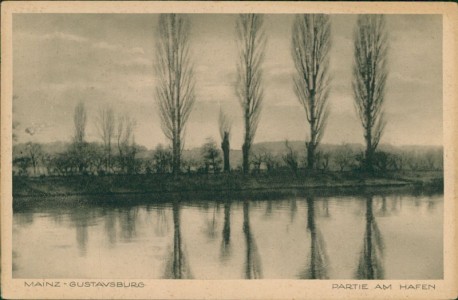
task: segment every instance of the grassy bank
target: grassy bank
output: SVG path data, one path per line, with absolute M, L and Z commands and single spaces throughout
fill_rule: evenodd
M 13 197 L 38 197 L 82 195 L 130 194 L 185 193 L 206 193 L 231 193 L 243 191 L 253 191 L 295 189 L 316 190 L 349 189 L 372 187 L 382 188 L 407 186 L 424 187 L 439 190 L 443 190 L 443 172 L 433 172 L 397 172 L 369 175 L 356 172 L 318 172 L 311 174 L 300 174 L 296 176 L 288 172 L 282 173 L 269 173 L 245 175 L 239 173 L 223 174 L 211 174 L 207 175 L 199 174 L 181 175 L 176 178 L 170 174 L 89 176 L 47 177 L 13 177 Z

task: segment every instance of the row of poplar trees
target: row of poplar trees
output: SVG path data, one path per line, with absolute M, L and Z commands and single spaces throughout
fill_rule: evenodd
M 190 21 L 185 15 L 171 14 L 162 14 L 159 18 L 155 69 L 159 83 L 157 87 L 157 100 L 159 107 L 162 129 L 166 137 L 171 141 L 173 173 L 178 174 L 181 168 L 181 156 L 183 148 L 184 129 L 195 101 L 195 86 L 193 66 L 190 51 Z M 329 113 L 328 101 L 331 84 L 329 70 L 329 56 L 331 45 L 331 19 L 329 15 L 317 14 L 304 14 L 295 16 L 292 31 L 291 52 L 296 72 L 293 78 L 294 89 L 298 100 L 304 109 L 309 131 L 306 143 L 307 159 L 307 169 L 314 169 L 317 149 L 324 132 Z M 353 89 L 355 106 L 363 128 L 366 146 L 364 160 L 364 167 L 368 172 L 373 170 L 374 154 L 384 129 L 385 121 L 382 108 L 384 100 L 387 71 L 387 46 L 388 42 L 384 15 L 359 15 L 354 31 Z M 243 112 L 244 136 L 242 149 L 244 174 L 249 172 L 250 152 L 258 125 L 263 101 L 262 66 L 265 52 L 266 40 L 262 14 L 242 14 L 237 17 L 236 24 L 238 55 L 236 92 Z M 224 158 L 224 171 L 230 171 L 229 159 L 231 122 L 224 113 L 220 112 L 219 124 Z

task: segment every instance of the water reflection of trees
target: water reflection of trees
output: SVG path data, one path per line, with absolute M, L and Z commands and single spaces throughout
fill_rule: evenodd
M 32 212 L 23 212 L 19 213 L 14 213 L 13 216 L 14 221 L 18 223 L 17 224 L 21 225 L 21 227 L 24 227 L 28 225 L 32 225 L 34 221 L 34 213 Z
M 77 222 L 76 227 L 76 238 L 80 257 L 81 256 L 85 256 L 87 252 L 88 232 L 88 227 L 87 229 L 88 224 L 86 219 L 84 219 Z
M 250 223 L 249 208 L 250 204 L 248 200 L 244 200 L 243 205 L 243 231 L 245 236 L 246 246 L 245 271 L 245 279 L 257 279 L 262 278 L 262 269 L 261 260 L 256 243 L 251 230 Z
M 402 210 L 403 206 L 403 198 L 399 196 L 393 196 L 393 202 L 392 209 L 390 209 L 394 212 L 397 212 Z
M 388 208 L 387 207 L 387 201 L 386 197 L 383 196 L 382 199 L 381 212 L 383 216 L 387 215 Z
M 218 209 L 218 206 L 215 202 L 213 209 L 212 216 L 209 220 L 207 216 L 206 223 L 205 233 L 208 239 L 212 241 L 216 239 L 217 235 L 217 226 L 216 213 Z
M 427 209 L 429 212 L 433 212 L 436 208 L 436 206 L 437 202 L 432 199 L 432 197 L 428 197 L 427 204 Z
M 267 200 L 266 210 L 265 211 L 265 215 L 266 217 L 270 217 L 272 216 L 273 208 L 273 201 L 269 199 L 270 200 Z
M 231 215 L 231 204 L 232 204 L 230 200 L 226 200 L 224 204 L 224 221 L 222 233 L 222 240 L 220 253 L 220 257 L 222 261 L 225 261 L 230 257 L 231 253 L 231 246 L 230 242 L 231 230 L 231 225 L 230 221 Z
M 321 233 L 317 228 L 315 220 L 315 203 L 313 197 L 307 197 L 307 229 L 310 233 L 310 238 L 311 244 L 310 249 L 309 260 L 308 265 L 304 271 L 299 274 L 299 279 L 328 279 L 327 270 L 328 259 L 327 257 L 325 245 L 323 237 Z
M 53 212 L 49 214 L 50 217 L 57 226 L 62 226 L 64 222 L 64 214 L 59 212 Z
M 163 206 L 160 206 L 156 207 L 156 217 L 155 232 L 156 236 L 160 237 L 164 237 L 169 231 L 169 225 L 166 214 L 165 209 Z
M 364 237 L 363 248 L 360 254 L 356 275 L 356 279 L 384 279 L 384 273 L 383 262 L 384 246 L 382 236 L 375 219 L 373 212 L 373 199 L 370 195 L 366 200 L 366 212 L 365 216 L 366 220 L 366 224 Z
M 18 255 L 16 251 L 14 250 L 12 250 L 12 269 L 13 275 L 14 277 L 14 273 L 18 271 L 18 266 L 16 262 L 18 258 Z
M 95 209 L 91 207 L 83 207 L 73 210 L 70 215 L 70 220 L 73 226 L 76 230 L 76 241 L 80 256 L 85 256 L 87 251 L 87 246 L 89 238 L 89 227 L 97 224 L 101 217 L 103 221 L 103 229 L 109 245 L 111 248 L 115 245 L 119 237 L 129 243 L 137 234 L 136 230 L 137 226 L 139 211 L 138 205 L 133 207 L 123 207 L 118 209 L 111 207 L 105 207 L 101 209 Z M 118 234 L 117 226 L 119 224 L 120 231 Z
M 296 198 L 294 198 L 290 200 L 290 223 L 293 223 L 294 220 L 297 212 L 298 206 L 297 208 L 297 203 Z
M 121 235 L 124 240 L 129 242 L 130 241 L 135 237 L 136 237 L 137 232 L 137 228 L 136 224 L 138 216 L 139 209 L 138 205 L 133 207 L 125 208 L 120 216 L 120 219 L 119 219 L 121 227 Z
M 70 218 L 76 230 L 76 240 L 79 253 L 80 256 L 86 256 L 87 252 L 88 235 L 88 226 L 93 223 L 93 221 L 96 217 L 96 212 L 90 210 L 86 208 L 80 208 L 76 209 L 71 213 Z
M 322 200 L 322 216 L 328 218 L 331 216 L 329 210 L 329 200 L 326 198 Z
M 105 212 L 104 217 L 104 227 L 105 233 L 108 239 L 109 244 L 111 247 L 115 245 L 117 240 L 116 227 L 116 216 L 114 210 L 109 210 Z
M 184 249 L 183 241 L 181 231 L 180 208 L 180 204 L 178 200 L 173 201 L 173 207 L 172 209 L 173 213 L 174 233 L 173 244 L 173 248 L 166 263 L 166 267 L 165 271 L 164 278 L 173 279 L 189 279 L 193 277 L 191 272 L 189 262 L 186 253 Z

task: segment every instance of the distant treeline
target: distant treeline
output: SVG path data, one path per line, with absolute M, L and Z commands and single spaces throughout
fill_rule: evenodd
M 94 142 L 81 144 L 69 143 L 38 144 L 29 142 L 25 144 L 18 144 L 13 147 L 13 175 L 20 176 L 57 176 L 80 175 L 133 174 L 164 174 L 173 172 L 172 150 L 159 144 L 153 151 L 135 144 L 127 145 L 120 149 L 113 149 L 113 153 L 108 157 L 103 144 Z M 375 170 L 380 172 L 409 170 L 414 171 L 420 171 L 443 170 L 443 152 L 442 147 L 432 147 L 410 146 L 398 147 L 382 145 L 373 158 Z M 275 142 L 253 145 L 253 153 L 250 163 L 250 169 L 252 173 L 283 171 L 288 170 L 293 173 L 310 172 L 307 168 L 307 153 L 304 142 L 287 142 Z M 363 145 L 347 144 L 340 145 L 322 145 L 316 155 L 316 170 L 321 171 L 358 171 L 364 169 L 364 149 Z M 223 172 L 223 156 L 215 141 L 210 137 L 202 147 L 184 151 L 181 172 L 187 174 L 195 173 L 206 174 Z M 242 150 L 230 150 L 233 167 L 230 172 L 242 172 Z

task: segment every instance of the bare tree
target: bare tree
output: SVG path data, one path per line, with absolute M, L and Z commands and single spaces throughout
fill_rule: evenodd
M 354 155 L 353 151 L 349 145 L 347 144 L 343 144 L 342 146 L 337 149 L 335 154 L 334 157 L 334 161 L 339 167 L 341 172 L 343 172 L 346 168 L 351 169 L 353 161 L 354 161 Z
M 287 153 L 282 156 L 283 160 L 288 167 L 293 171 L 294 175 L 297 175 L 299 163 L 298 162 L 298 156 L 296 152 L 292 148 L 289 144 L 288 140 L 285 140 L 285 146 L 287 149 Z
M 329 57 L 330 43 L 330 16 L 319 14 L 305 14 L 296 16 L 293 26 L 292 32 L 292 55 L 297 73 L 294 76 L 294 82 L 295 92 L 306 113 L 306 117 L 310 127 L 310 132 L 309 141 L 306 142 L 307 154 L 307 169 L 314 169 L 316 162 L 315 153 L 323 134 L 329 112 L 327 104 L 329 92 Z
M 115 124 L 115 118 L 113 109 L 110 107 L 103 107 L 99 109 L 97 121 L 97 128 L 104 145 L 104 149 L 106 157 L 106 162 L 105 160 L 106 166 L 106 171 L 109 171 L 112 167 L 112 141 L 114 136 Z
M 230 172 L 230 138 L 232 123 L 228 116 L 221 110 L 220 109 L 219 120 L 219 129 L 222 142 L 221 143 L 221 148 L 223 152 L 224 170 L 224 172 Z
M 213 138 L 210 137 L 206 139 L 206 143 L 202 146 L 201 150 L 201 154 L 202 156 L 205 169 L 205 172 L 208 174 L 211 167 L 212 172 L 215 173 L 219 172 L 222 169 L 220 168 L 221 160 L 220 153 Z
M 279 163 L 278 157 L 274 156 L 271 152 L 266 150 L 263 154 L 265 164 L 268 172 L 270 172 L 279 167 L 280 161 Z
M 380 141 L 386 123 L 382 109 L 385 96 L 385 87 L 388 73 L 387 68 L 387 57 L 388 39 L 385 24 L 385 19 L 383 15 L 362 15 L 358 17 L 354 35 L 354 55 L 353 78 L 353 88 L 355 100 L 355 106 L 363 127 L 366 146 L 364 162 L 364 166 L 367 171 L 373 171 L 373 163 L 375 151 Z
M 87 120 L 87 114 L 86 109 L 84 104 L 81 100 L 76 106 L 74 112 L 74 122 L 75 132 L 74 139 L 72 147 L 73 157 L 74 161 L 79 173 L 83 173 L 86 167 L 85 147 L 86 149 L 85 136 L 85 132 Z
M 157 48 L 157 56 L 155 68 L 159 83 L 156 89 L 162 128 L 165 136 L 172 142 L 173 171 L 176 176 L 180 171 L 181 161 L 182 143 L 185 125 L 188 119 L 194 103 L 195 102 L 193 68 L 190 53 L 190 23 L 187 17 L 182 15 L 170 14 L 162 14 L 159 18 Z
M 134 129 L 136 124 L 135 120 L 126 114 L 118 117 L 117 128 L 117 133 L 116 135 L 119 154 L 120 167 L 123 172 L 127 171 L 129 161 L 132 160 L 132 155 L 135 155 L 135 144 Z
M 37 175 L 37 171 L 38 165 L 40 161 L 44 154 L 43 153 L 41 145 L 36 143 L 30 142 L 26 143 L 26 147 L 31 164 L 32 164 L 33 170 L 34 175 Z
M 259 151 L 253 151 L 252 155 L 251 156 L 251 165 L 253 166 L 252 171 L 253 173 L 258 174 L 261 172 L 261 168 L 262 164 L 264 161 L 264 154 Z
M 242 147 L 243 157 L 243 171 L 246 175 L 249 171 L 249 162 L 250 150 L 257 128 L 262 105 L 263 96 L 262 81 L 262 71 L 261 66 L 264 56 L 264 52 L 266 41 L 265 34 L 263 28 L 263 16 L 255 14 L 241 14 L 238 18 L 236 25 L 238 40 L 239 51 L 238 78 L 236 87 L 236 91 L 243 111 L 245 131 L 244 142 Z
M 156 146 L 153 156 L 153 167 L 155 172 L 160 174 L 169 173 L 172 169 L 172 154 L 170 150 L 171 149 L 165 148 L 160 144 Z
M 75 108 L 74 115 L 74 120 L 75 132 L 74 141 L 75 143 L 80 145 L 84 143 L 86 125 L 87 117 L 86 109 L 84 104 L 81 100 L 76 106 Z

